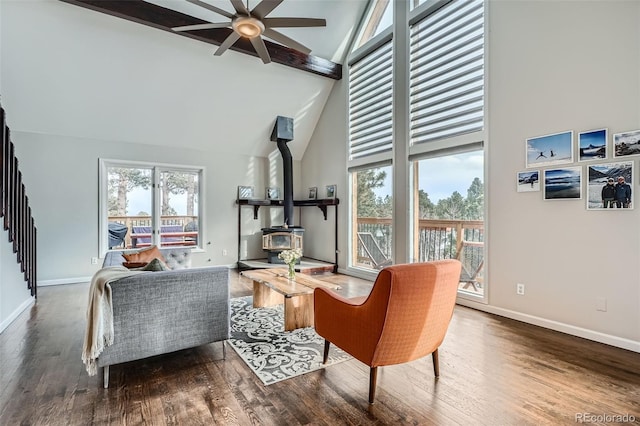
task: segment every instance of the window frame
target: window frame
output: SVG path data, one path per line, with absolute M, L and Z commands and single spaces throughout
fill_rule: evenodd
M 160 176 L 162 172 L 170 171 L 183 172 L 192 172 L 198 174 L 198 189 L 197 193 L 198 201 L 197 213 L 198 217 L 198 228 L 197 245 L 189 247 L 194 251 L 204 251 L 203 244 L 205 237 L 204 233 L 205 225 L 204 221 L 205 189 L 205 168 L 201 166 L 194 166 L 163 163 L 99 158 L 99 186 L 98 190 L 99 200 L 98 206 L 99 230 L 99 256 L 104 257 L 109 251 L 119 251 L 123 249 L 109 249 L 108 234 L 108 169 L 114 167 L 150 169 L 152 182 L 151 193 L 151 207 L 152 235 L 151 244 L 162 248 L 160 232 L 161 220 L 160 222 L 161 213 Z

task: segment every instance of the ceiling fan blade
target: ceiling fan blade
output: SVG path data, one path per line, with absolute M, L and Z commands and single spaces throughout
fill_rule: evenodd
M 263 34 L 264 36 L 284 45 L 291 48 L 306 54 L 308 54 L 312 51 L 309 48 L 277 31 L 273 30 L 269 28 L 266 28 Z
M 173 27 L 172 30 L 178 32 L 184 31 L 199 30 L 207 29 L 222 28 L 226 28 L 231 26 L 231 22 L 222 22 L 220 23 L 213 23 L 201 24 L 182 26 L 177 27 Z
M 238 14 L 245 15 L 249 15 L 249 12 L 247 8 L 242 1 L 243 0 L 230 0 L 234 8 Z
M 240 38 L 240 35 L 238 34 L 235 31 L 231 33 L 219 47 L 214 54 L 216 56 L 220 56 Z
M 266 27 L 276 28 L 281 27 L 326 27 L 326 19 L 308 18 L 278 17 L 277 18 L 265 18 L 262 20 Z
M 251 42 L 254 48 L 262 60 L 264 64 L 270 63 L 271 59 L 267 49 L 264 42 L 261 37 L 255 37 L 250 39 Z
M 251 11 L 251 15 L 257 17 L 261 19 L 263 18 L 276 8 L 284 0 L 263 0 Z
M 224 10 L 205 2 L 198 0 L 186 0 L 189 2 L 197 5 L 224 16 L 230 19 L 232 19 L 234 15 Z

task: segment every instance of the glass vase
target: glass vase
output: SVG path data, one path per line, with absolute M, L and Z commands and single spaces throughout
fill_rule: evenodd
M 289 263 L 288 266 L 288 279 L 293 280 L 295 279 L 295 264 L 293 263 Z

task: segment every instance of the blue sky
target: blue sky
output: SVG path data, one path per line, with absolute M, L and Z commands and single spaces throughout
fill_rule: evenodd
M 579 142 L 580 148 L 586 148 L 590 145 L 597 146 L 602 146 L 606 145 L 607 133 L 606 129 L 599 129 L 601 130 L 596 130 L 580 134 L 579 137 L 580 141 Z
M 450 197 L 453 192 L 457 191 L 465 198 L 468 189 L 475 176 L 484 182 L 484 169 L 483 165 L 484 155 L 481 150 L 467 153 L 426 159 L 419 161 L 419 188 L 426 192 L 433 203 L 437 203 L 441 199 Z M 387 171 L 387 185 L 374 190 L 378 196 L 383 197 L 391 194 L 391 166 L 383 168 Z
M 572 152 L 572 132 L 565 132 L 556 134 L 527 139 L 527 164 L 530 165 L 547 162 L 551 160 L 551 151 L 552 149 L 555 155 L 553 160 L 570 159 Z M 538 158 L 541 152 L 546 156 Z
M 572 177 L 576 177 L 580 175 L 580 168 L 572 167 L 574 168 L 568 168 L 548 170 L 545 171 L 545 178 L 557 178 Z

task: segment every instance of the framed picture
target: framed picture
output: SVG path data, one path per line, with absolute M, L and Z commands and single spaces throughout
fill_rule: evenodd
M 573 163 L 573 131 L 558 133 L 549 135 L 531 138 L 526 140 L 526 168 L 568 163 Z
M 608 129 L 600 129 L 578 133 L 579 161 L 585 161 L 607 159 L 607 151 Z
M 640 130 L 634 130 L 636 131 L 631 131 L 619 133 L 613 135 L 613 147 L 614 157 L 621 157 L 631 155 L 636 155 L 640 154 Z
M 326 198 L 330 198 L 331 199 L 336 198 L 336 193 L 337 187 L 334 183 L 334 185 L 327 185 L 326 188 Z
M 630 185 L 634 180 L 633 161 L 614 163 L 588 165 L 587 202 L 587 210 L 633 209 L 633 192 Z
M 278 187 L 267 187 L 265 191 L 266 197 L 266 199 L 273 200 L 278 200 L 280 197 L 280 191 Z
M 254 196 L 254 187 L 252 186 L 238 186 L 238 199 L 252 199 Z
M 316 199 L 317 197 L 317 187 L 310 187 L 309 190 L 308 198 L 311 199 Z
M 544 200 L 578 199 L 582 199 L 582 167 L 579 166 L 575 167 L 569 167 L 544 170 Z
M 521 171 L 517 173 L 517 192 L 529 192 L 540 191 L 540 179 L 539 181 L 540 172 L 538 169 L 533 171 Z

